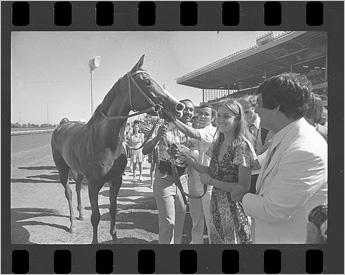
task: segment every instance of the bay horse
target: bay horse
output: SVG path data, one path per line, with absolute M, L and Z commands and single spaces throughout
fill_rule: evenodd
M 84 220 L 83 208 L 81 202 L 81 182 L 85 176 L 88 183 L 89 197 L 92 211 L 91 218 L 91 223 L 93 227 L 93 244 L 98 243 L 98 226 L 100 219 L 98 200 L 98 194 L 103 185 L 108 181 L 110 188 L 110 213 L 111 219 L 110 232 L 113 243 L 117 243 L 116 224 L 117 196 L 122 183 L 122 176 L 127 164 L 127 159 L 123 142 L 125 126 L 131 110 L 139 112 L 137 114 L 146 112 L 152 115 L 157 115 L 157 110 L 163 108 L 181 118 L 184 106 L 166 91 L 141 68 L 144 61 L 144 54 L 131 71 L 118 80 L 112 87 L 87 123 L 74 122 L 68 121 L 58 126 L 53 132 L 51 141 L 52 155 L 60 176 L 60 180 L 64 188 L 70 211 L 70 233 L 75 232 L 76 223 L 72 205 L 72 193 L 69 183 L 69 170 L 76 172 L 77 207 L 80 220 Z

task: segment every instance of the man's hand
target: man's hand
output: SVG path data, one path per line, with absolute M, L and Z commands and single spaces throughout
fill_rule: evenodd
M 241 185 L 237 184 L 233 186 L 233 191 L 231 193 L 231 198 L 236 202 L 242 202 L 243 197 L 247 192 L 247 190 Z
M 165 137 L 167 130 L 167 128 L 164 124 L 162 125 L 158 128 L 157 135 L 157 136 L 160 140 L 160 138 Z
M 181 151 L 181 155 L 183 155 L 188 163 L 194 163 L 192 162 L 197 161 L 196 156 L 192 154 Z
M 175 145 L 177 144 L 171 144 L 171 145 L 167 150 L 167 151 L 171 157 L 172 157 L 176 158 L 180 156 L 180 153 L 177 146 Z

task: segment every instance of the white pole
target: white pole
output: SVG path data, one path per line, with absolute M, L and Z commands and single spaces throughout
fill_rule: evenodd
M 47 101 L 47 128 L 49 128 L 49 106 Z
M 91 116 L 93 116 L 93 98 L 92 94 L 93 82 L 93 73 L 92 75 L 93 70 L 94 70 L 99 67 L 100 63 L 100 56 L 96 56 L 96 57 L 89 60 L 89 65 L 91 77 Z
M 93 81 L 93 77 L 92 70 L 90 70 L 91 78 L 91 116 L 93 116 L 93 97 L 92 93 Z

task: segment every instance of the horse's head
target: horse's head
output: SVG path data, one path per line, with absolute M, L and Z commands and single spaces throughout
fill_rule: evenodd
M 178 101 L 155 81 L 150 76 L 146 71 L 142 70 L 142 66 L 144 61 L 144 54 L 133 68 L 127 75 L 130 85 L 129 92 L 131 109 L 134 110 L 140 111 L 153 106 L 159 107 L 160 106 L 177 116 L 179 119 L 183 113 L 184 105 Z M 150 114 L 154 115 L 154 112 L 147 112 Z

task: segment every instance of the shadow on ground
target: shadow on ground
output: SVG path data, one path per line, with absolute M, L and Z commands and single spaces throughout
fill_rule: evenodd
M 28 176 L 24 178 L 11 178 L 11 183 L 60 183 L 60 178 L 57 170 L 55 166 L 33 166 L 31 167 L 19 167 L 17 168 L 22 170 L 37 171 L 47 171 L 47 173 L 38 175 L 30 176 Z
M 26 230 L 24 226 L 30 225 L 43 225 L 52 227 L 64 230 L 69 232 L 69 228 L 61 225 L 29 220 L 28 219 L 40 217 L 50 216 L 61 217 L 69 218 L 69 216 L 59 214 L 56 210 L 44 208 L 12 208 L 11 211 L 11 244 L 28 244 L 33 243 L 29 241 L 30 235 L 28 231 Z
M 18 169 L 33 170 L 53 170 L 57 171 L 57 168 L 54 166 L 34 166 L 30 167 L 18 167 Z

